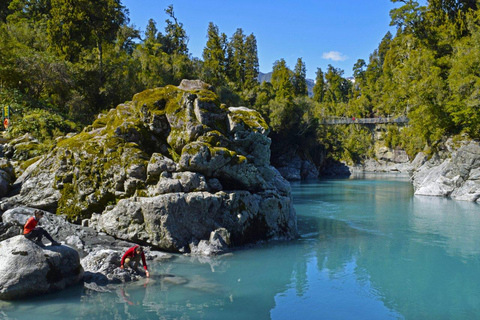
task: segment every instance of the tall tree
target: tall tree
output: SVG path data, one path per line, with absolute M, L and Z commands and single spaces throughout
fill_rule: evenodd
M 396 26 L 399 31 L 403 33 L 414 33 L 422 37 L 424 32 L 423 27 L 424 13 L 426 9 L 425 7 L 419 5 L 418 1 L 412 0 L 390 0 L 394 3 L 401 2 L 405 4 L 400 7 L 393 9 L 390 12 L 391 21 L 390 26 Z
M 84 48 L 97 48 L 100 70 L 102 70 L 103 47 L 104 43 L 112 43 L 116 37 L 117 32 L 122 24 L 127 20 L 125 9 L 121 4 L 120 0 L 98 0 L 93 2 L 86 0 L 51 0 L 52 9 L 50 10 L 51 17 L 47 25 L 47 31 L 51 45 L 55 48 L 57 52 L 64 56 L 66 60 L 73 61 L 77 61 Z
M 298 58 L 295 66 L 294 73 L 292 79 L 292 83 L 294 88 L 294 92 L 296 96 L 303 96 L 307 95 L 308 91 L 307 92 L 306 73 L 306 66 L 304 62 L 303 63 L 302 58 Z
M 164 46 L 163 50 L 168 54 L 179 54 L 188 55 L 188 41 L 189 39 L 184 28 L 183 29 L 183 24 L 179 22 L 174 13 L 173 5 L 171 5 L 164 11 L 169 15 L 170 19 L 165 20 L 166 23 L 164 41 Z
M 215 86 L 221 85 L 225 78 L 226 51 L 227 43 L 227 38 L 225 34 L 219 34 L 219 28 L 210 21 L 207 32 L 207 42 L 203 51 L 204 69 L 204 80 Z
M 231 59 L 229 59 L 229 63 L 231 63 L 230 72 L 231 72 L 230 79 L 232 82 L 237 83 L 239 88 L 243 88 L 245 81 L 246 61 L 246 57 L 245 46 L 246 38 L 241 28 L 238 28 L 231 38 L 229 45 L 231 48 Z
M 321 68 L 317 68 L 315 84 L 313 90 L 313 100 L 320 103 L 323 102 L 324 98 L 325 88 L 325 82 L 324 75 Z
M 248 89 L 252 88 L 258 85 L 259 66 L 257 46 L 257 42 L 255 37 L 252 33 L 246 38 L 245 47 L 245 87 Z
M 158 44 L 159 44 L 158 37 L 158 31 L 155 20 L 153 19 L 149 19 L 146 29 L 145 33 L 145 37 L 143 43 L 145 47 L 152 55 L 154 51 L 154 47 Z
M 344 102 L 348 102 L 348 97 L 350 86 L 348 81 L 342 77 L 344 72 L 344 71 L 338 68 L 333 67 L 332 65 L 328 65 L 327 71 L 325 75 L 326 83 L 326 90 L 324 98 L 324 101 L 329 102 L 337 103 Z
M 273 68 L 271 82 L 275 91 L 276 97 L 282 99 L 291 100 L 294 96 L 294 88 L 292 84 L 292 71 L 288 68 L 284 59 L 275 62 Z

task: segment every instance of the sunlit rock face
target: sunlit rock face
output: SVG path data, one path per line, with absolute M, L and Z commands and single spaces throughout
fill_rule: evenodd
M 91 225 L 98 230 L 120 239 L 148 244 L 160 249 L 177 252 L 198 251 L 198 244 L 209 244 L 212 232 L 222 236 L 221 242 L 234 246 L 274 238 L 290 239 L 296 237 L 296 215 L 292 205 L 289 183 L 270 164 L 270 149 L 269 128 L 258 112 L 244 107 L 230 108 L 218 102 L 218 97 L 210 90 L 210 86 L 200 81 L 184 80 L 179 87 L 171 86 L 147 90 L 134 96 L 132 101 L 122 104 L 99 117 L 81 133 L 59 141 L 56 148 L 24 172 L 19 194 L 2 201 L 0 205 L 3 210 L 22 205 L 39 208 L 66 215 L 70 220 L 79 222 L 83 219 L 91 219 Z
M 435 155 L 415 172 L 412 177 L 416 195 L 420 195 L 441 196 L 450 197 L 456 200 L 469 201 L 480 201 L 480 143 L 476 141 L 470 141 L 455 147 L 452 142 L 446 144 L 447 149 L 441 153 Z
M 79 283 L 83 277 L 83 271 L 77 251 L 67 246 L 51 246 L 41 247 L 32 241 L 27 239 L 22 235 L 20 235 L 0 242 L 0 299 L 5 300 L 9 300 L 23 298 L 61 290 L 69 286 L 75 285 Z

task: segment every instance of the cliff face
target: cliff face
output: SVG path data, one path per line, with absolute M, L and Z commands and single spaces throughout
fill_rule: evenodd
M 209 241 L 212 232 L 221 236 L 223 243 L 236 245 L 274 237 L 291 238 L 296 236 L 296 216 L 292 205 L 289 184 L 270 164 L 270 141 L 267 136 L 269 129 L 262 117 L 255 111 L 245 108 L 228 108 L 220 104 L 215 94 L 202 81 L 183 81 L 179 87 L 170 86 L 144 91 L 134 96 L 132 101 L 123 104 L 98 117 L 96 121 L 79 134 L 59 141 L 56 148 L 29 168 L 16 182 L 22 185 L 19 194 L 1 202 L 2 211 L 20 205 L 40 208 L 66 215 L 71 220 L 91 219 L 97 229 L 119 238 L 145 243 L 170 251 L 189 251 L 202 241 Z
M 480 202 L 480 143 L 477 141 L 471 141 L 459 147 L 453 147 L 451 142 L 447 143 L 446 149 L 442 152 L 435 155 L 413 173 L 412 180 L 415 190 L 415 195 L 420 195 L 441 196 L 450 197 L 456 200 L 471 201 Z

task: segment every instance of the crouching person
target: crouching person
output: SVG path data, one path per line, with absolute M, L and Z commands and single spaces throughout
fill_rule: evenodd
M 145 255 L 141 246 L 136 245 L 136 246 L 129 248 L 124 254 L 121 260 L 121 264 L 120 267 L 122 270 L 126 266 L 139 273 L 138 267 L 140 263 L 140 259 L 141 259 L 143 264 L 143 269 L 144 267 L 146 277 L 149 277 L 149 271 L 147 270 L 147 266 L 146 262 Z
M 37 226 L 40 220 L 44 215 L 43 211 L 39 210 L 34 210 L 34 216 L 30 217 L 27 221 L 24 226 L 24 236 L 28 239 L 33 241 L 40 246 L 44 246 L 42 240 L 43 235 L 50 241 L 52 246 L 57 246 L 61 244 L 57 242 L 50 236 L 50 234 L 42 228 Z

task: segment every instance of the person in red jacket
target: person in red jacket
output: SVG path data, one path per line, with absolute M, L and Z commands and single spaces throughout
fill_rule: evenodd
M 33 241 L 39 245 L 43 247 L 42 238 L 44 236 L 50 241 L 52 246 L 57 246 L 61 244 L 57 242 L 50 236 L 50 234 L 42 228 L 37 226 L 38 223 L 43 216 L 44 215 L 43 211 L 39 210 L 34 210 L 34 216 L 30 217 L 27 221 L 24 226 L 24 236 L 28 239 Z
M 149 277 L 149 271 L 147 270 L 147 266 L 146 262 L 145 255 L 141 246 L 136 245 L 136 246 L 129 248 L 124 254 L 121 260 L 121 263 L 120 268 L 123 269 L 125 265 L 136 271 L 138 271 L 138 267 L 141 259 L 143 264 L 143 267 L 145 271 L 146 277 Z

